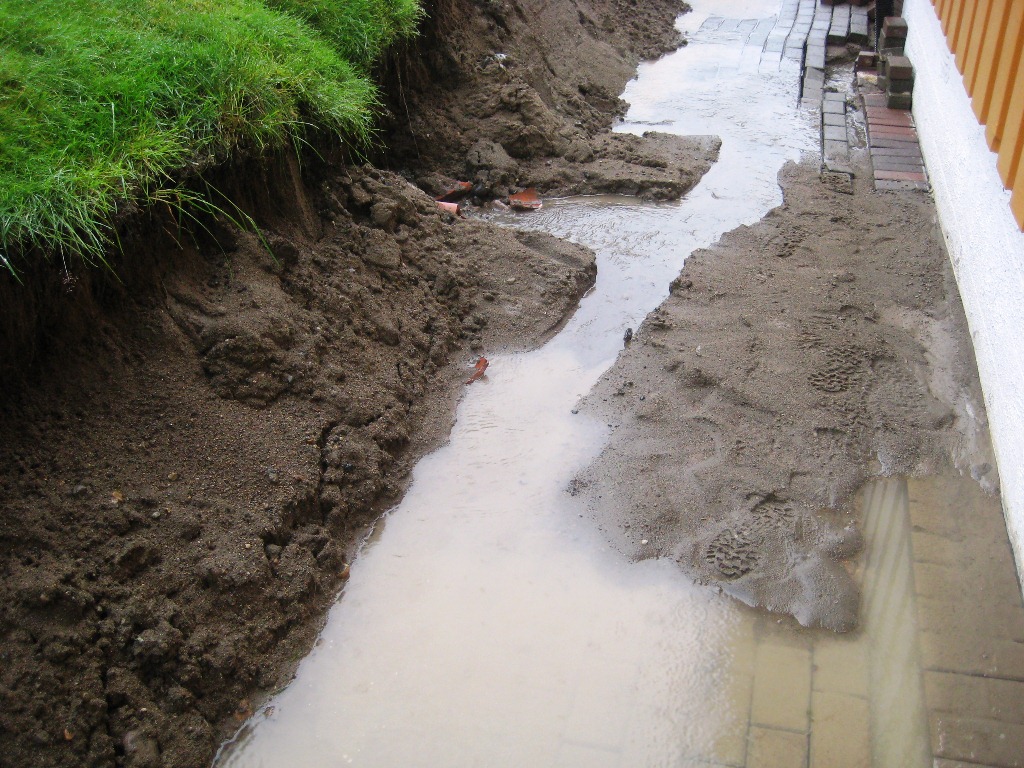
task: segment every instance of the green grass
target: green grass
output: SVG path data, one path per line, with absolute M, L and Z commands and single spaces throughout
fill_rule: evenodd
M 35 245 L 45 252 L 100 262 L 109 244 L 110 218 L 124 200 L 160 200 L 184 168 L 201 168 L 224 159 L 240 146 L 260 152 L 299 140 L 311 126 L 343 135 L 351 143 L 365 142 L 371 134 L 377 95 L 367 76 L 374 60 L 396 39 L 413 34 L 420 15 L 417 0 L 20 0 L 0 1 L 0 257 L 11 271 L 10 252 Z
M 324 36 L 346 60 L 365 71 L 375 62 L 395 38 L 410 37 L 415 34 L 422 13 L 418 0 L 310 0 L 267 0 L 268 5 L 302 19 L 320 31 Z

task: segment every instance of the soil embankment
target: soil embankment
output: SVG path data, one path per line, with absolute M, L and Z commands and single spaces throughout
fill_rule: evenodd
M 861 549 L 854 495 L 871 476 L 936 472 L 951 461 L 991 490 L 997 489 L 984 420 L 984 409 L 966 323 L 929 194 L 873 192 L 865 157 L 859 158 L 852 196 L 834 191 L 820 180 L 816 160 L 786 167 L 780 176 L 786 201 L 757 224 L 727 233 L 714 247 L 690 256 L 664 303 L 648 317 L 617 362 L 588 397 L 585 408 L 616 427 L 606 452 L 575 482 L 575 490 L 586 495 L 606 533 L 622 551 L 636 558 L 671 557 L 697 580 L 714 585 L 745 602 L 795 616 L 803 624 L 845 631 L 857 625 L 859 597 L 847 560 Z
M 393 141 L 383 160 L 402 173 L 321 161 L 256 160 L 223 170 L 217 185 L 260 224 L 260 237 L 209 217 L 197 228 L 170 211 L 149 210 L 121 221 L 120 282 L 101 275 L 27 274 L 28 289 L 4 284 L 1 324 L 5 397 L 0 415 L 0 590 L 0 766 L 201 766 L 261 693 L 282 683 L 310 645 L 345 573 L 345 562 L 366 525 L 401 494 L 413 460 L 445 437 L 457 394 L 479 352 L 535 346 L 563 322 L 594 278 L 592 254 L 547 236 L 510 233 L 487 224 L 448 218 L 410 178 L 432 193 L 469 174 L 489 197 L 532 182 L 547 191 L 630 191 L 664 199 L 687 192 L 715 158 L 715 141 L 607 136 L 605 129 L 619 106 L 615 97 L 641 56 L 653 55 L 679 42 L 670 22 L 682 6 L 673 0 L 635 6 L 619 0 L 548 4 L 513 1 L 502 3 L 438 3 L 419 48 L 392 62 L 388 77 L 402 80 Z

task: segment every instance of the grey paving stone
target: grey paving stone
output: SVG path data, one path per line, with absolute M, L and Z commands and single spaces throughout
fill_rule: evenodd
M 828 171 L 836 173 L 842 173 L 854 178 L 856 175 L 853 169 L 844 161 L 833 159 L 826 159 L 824 166 Z
M 823 143 L 824 155 L 828 158 L 844 158 L 848 157 L 849 148 L 844 136 L 843 140 L 835 140 L 826 138 Z
M 845 43 L 849 36 L 850 27 L 849 6 L 840 6 L 835 9 L 833 13 L 831 24 L 828 31 L 827 42 L 831 45 L 841 45 Z M 842 9 L 846 13 L 841 13 Z
M 823 111 L 823 125 L 828 126 L 839 127 L 846 128 L 846 118 L 844 114 L 840 113 L 828 113 Z
M 839 128 L 831 126 L 825 126 L 822 131 L 826 140 L 834 140 L 846 142 L 847 136 L 845 127 Z

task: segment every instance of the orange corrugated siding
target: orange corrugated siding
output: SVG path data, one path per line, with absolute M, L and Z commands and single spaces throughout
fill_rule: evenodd
M 943 30 L 980 122 L 986 126 L 986 135 L 990 146 L 998 155 L 997 167 L 1004 184 L 1012 191 L 1011 208 L 1019 225 L 1024 229 L 1024 76 L 1024 0 L 933 0 Z

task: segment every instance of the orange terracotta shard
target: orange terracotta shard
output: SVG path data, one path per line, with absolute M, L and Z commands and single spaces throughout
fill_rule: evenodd
M 445 193 L 435 198 L 435 201 L 449 203 L 456 202 L 470 193 L 473 188 L 472 182 L 456 181 Z
M 443 202 L 439 201 L 435 204 L 443 211 L 451 214 L 457 216 L 461 215 L 458 203 L 452 202 Z
M 474 368 L 474 372 L 466 383 L 471 384 L 482 377 L 486 371 L 488 366 L 488 362 L 486 358 L 481 356 L 477 361 Z
M 536 189 L 531 187 L 509 196 L 509 202 L 510 206 L 519 210 L 536 210 L 542 208 L 542 201 L 538 194 Z

